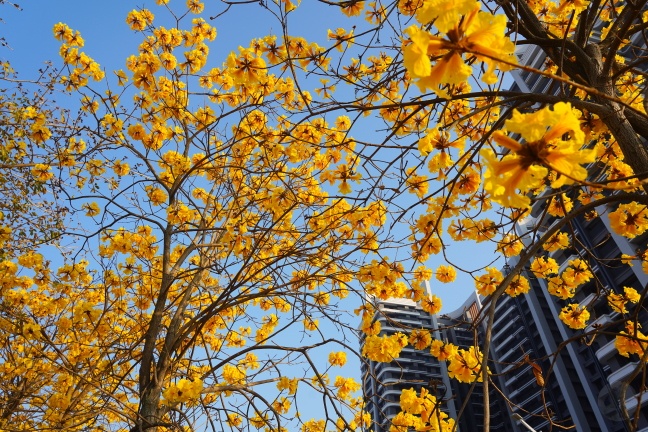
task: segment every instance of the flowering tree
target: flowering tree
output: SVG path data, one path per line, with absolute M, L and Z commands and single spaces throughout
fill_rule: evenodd
M 644 235 L 648 225 L 644 179 L 648 172 L 648 121 L 643 104 L 643 2 L 497 2 L 422 0 L 318 2 L 334 10 L 343 26 L 328 32 L 326 45 L 288 32 L 303 6 L 289 0 L 259 3 L 258 12 L 276 20 L 282 32 L 248 42 L 221 60 L 208 55 L 218 40 L 202 1 L 159 1 L 127 14 L 126 25 L 142 39 L 120 70 L 104 70 L 84 49 L 83 35 L 61 22 L 53 26 L 54 37 L 61 42 L 62 72 L 40 78 L 41 96 L 29 98 L 4 64 L 3 83 L 17 91 L 1 100 L 3 127 L 2 186 L 23 192 L 2 202 L 0 282 L 1 359 L 0 428 L 11 430 L 235 430 L 252 429 L 313 431 L 371 429 L 356 380 L 334 373 L 355 352 L 357 323 L 347 312 L 356 308 L 365 341 L 360 357 L 390 363 L 409 344 L 448 362 L 449 376 L 463 382 L 489 381 L 490 330 L 498 297 L 523 295 L 531 289 L 530 278 L 546 279 L 550 294 L 567 301 L 559 316 L 567 327 L 585 329 L 592 305 L 569 300 L 586 290 L 608 300 L 610 310 L 620 314 L 617 327 L 589 329 L 614 333 L 619 354 L 639 360 L 636 373 L 645 368 L 647 341 L 638 324 L 645 319 L 645 287 L 608 287 L 593 278 L 597 257 L 569 233 L 575 218 L 606 218 L 617 235 L 639 239 L 637 253 L 606 260 L 606 265 L 648 264 Z M 381 331 L 370 298 L 409 298 L 434 315 L 442 309 L 440 299 L 424 290 L 425 280 L 453 283 L 458 272 L 468 273 L 490 304 L 483 317 L 487 332 L 483 346 L 455 347 L 417 328 L 390 335 Z M 434 394 L 407 390 L 392 430 L 453 430 L 455 420 L 440 412 Z M 515 264 L 507 275 L 495 267 L 465 268 L 446 254 L 450 241 L 484 243 Z M 505 73 L 516 70 L 538 77 L 547 85 L 542 93 L 503 89 Z M 536 46 L 547 58 L 540 68 L 519 64 L 515 49 Z M 299 398 L 316 394 L 323 408 L 321 418 L 308 418 L 299 412 Z M 580 252 L 562 270 L 549 253 L 570 248 Z M 542 217 L 534 224 L 522 223 L 537 208 L 559 221 L 548 227 Z M 47 102 L 53 93 L 65 97 L 77 116 Z M 627 425 L 636 429 L 638 418 L 625 411 Z M 235 1 L 225 11 L 235 14 Z

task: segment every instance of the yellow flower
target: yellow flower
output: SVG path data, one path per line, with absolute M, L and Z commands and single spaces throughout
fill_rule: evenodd
M 445 343 L 441 340 L 435 339 L 431 344 L 430 352 L 433 356 L 442 361 L 447 360 L 451 358 L 456 355 L 458 351 L 458 347 L 450 343 Z
M 315 320 L 310 317 L 307 317 L 302 321 L 305 329 L 311 331 L 317 330 L 319 321 L 315 319 Z
M 341 11 L 348 17 L 356 16 L 360 15 L 364 7 L 364 1 L 358 1 L 354 2 L 349 2 L 348 4 L 341 6 Z
M 329 363 L 333 366 L 343 366 L 346 362 L 346 353 L 342 351 L 338 352 L 333 352 L 329 354 L 329 359 L 328 357 Z
M 227 422 L 229 426 L 238 428 L 242 423 L 242 418 L 236 413 L 228 413 L 227 416 Z
M 552 198 L 547 208 L 547 211 L 550 215 L 558 217 L 564 217 L 566 213 L 570 212 L 573 208 L 573 204 L 572 200 L 563 193 L 560 197 L 556 196 Z
M 187 0 L 186 5 L 188 10 L 193 13 L 197 14 L 202 12 L 204 8 L 204 4 L 201 2 L 197 0 Z
M 577 286 L 571 281 L 567 280 L 561 276 L 558 276 L 549 278 L 548 289 L 549 294 L 560 298 L 565 300 L 574 296 Z
M 552 252 L 569 247 L 569 238 L 567 234 L 560 232 L 562 233 L 557 233 L 547 240 L 542 246 L 547 252 Z
M 432 66 L 428 52 L 428 46 L 435 38 L 426 31 L 417 26 L 411 26 L 404 31 L 409 36 L 411 43 L 404 47 L 404 65 L 407 70 L 413 77 L 420 78 L 425 78 L 431 74 Z
M 486 267 L 487 273 L 483 275 L 478 276 L 475 281 L 476 289 L 480 295 L 486 296 L 492 294 L 497 288 L 503 279 L 503 275 L 499 270 L 494 267 Z
M 634 288 L 628 287 L 624 287 L 624 296 L 627 300 L 631 302 L 636 303 L 640 300 L 640 295 Z
M 37 180 L 43 182 L 50 180 L 55 175 L 49 170 L 51 169 L 49 165 L 41 164 L 36 164 L 32 169 L 32 173 Z
M 246 370 L 241 367 L 229 364 L 225 364 L 223 368 L 222 375 L 223 380 L 228 384 L 244 384 L 246 377 Z
M 627 313 L 626 304 L 628 302 L 637 303 L 640 299 L 640 295 L 634 288 L 628 287 L 624 287 L 624 294 L 610 293 L 607 297 L 608 303 L 614 312 L 623 313 Z
M 629 321 L 626 324 L 626 331 L 622 331 L 615 337 L 615 347 L 619 352 L 619 354 L 625 357 L 629 357 L 630 354 L 638 354 L 640 358 L 643 358 L 645 350 L 648 348 L 648 337 L 639 331 L 640 325 Z
M 442 33 L 447 33 L 446 38 L 435 36 L 415 25 L 404 30 L 409 37 L 409 44 L 403 47 L 403 55 L 404 65 L 413 78 L 417 79 L 416 83 L 421 90 L 431 89 L 443 97 L 447 94 L 438 88 L 440 84 L 458 84 L 464 82 L 472 73 L 472 67 L 464 62 L 461 54 L 469 53 L 488 66 L 481 79 L 491 85 L 497 81 L 494 71 L 496 65 L 503 70 L 511 69 L 509 65 L 498 61 L 503 59 L 508 63 L 515 63 L 514 45 L 506 36 L 506 17 L 502 15 L 494 16 L 492 14 L 479 11 L 479 3 L 464 0 L 452 4 L 453 9 L 444 11 L 434 4 L 421 9 L 420 19 L 424 21 L 437 17 L 439 21 L 435 23 Z M 439 58 L 433 67 L 430 57 Z
M 467 350 L 458 350 L 457 354 L 450 358 L 450 363 L 448 366 L 448 373 L 451 378 L 454 378 L 461 382 L 468 383 L 477 381 L 478 382 L 482 382 L 481 364 L 482 360 L 482 355 L 475 347 L 471 347 Z
M 338 28 L 334 31 L 329 29 L 327 33 L 328 39 L 337 41 L 336 45 L 336 49 L 341 52 L 352 43 L 353 43 L 354 39 L 353 34 L 353 30 L 348 32 L 342 28 Z
M 415 16 L 417 21 L 422 24 L 426 24 L 433 21 L 436 28 L 443 33 L 448 33 L 460 19 L 462 15 L 465 15 L 479 7 L 479 3 L 474 0 L 459 0 L 455 1 L 441 0 L 426 0 L 416 12 Z
M 63 42 L 67 42 L 72 37 L 73 33 L 72 29 L 65 24 L 61 22 L 55 24 L 53 28 L 54 37 L 58 40 Z
M 382 336 L 372 335 L 367 337 L 362 349 L 362 355 L 371 360 L 379 362 L 388 363 L 399 357 L 404 345 L 401 344 L 400 339 L 398 335 L 393 335 L 389 336 L 385 335 Z
M 546 278 L 553 274 L 557 273 L 559 269 L 557 262 L 553 258 L 537 257 L 533 262 L 530 267 L 531 270 L 536 278 Z
M 439 297 L 434 295 L 430 295 L 430 296 L 425 298 L 421 300 L 421 305 L 422 309 L 430 314 L 434 315 L 440 312 L 442 306 L 442 302 Z
M 127 132 L 132 139 L 137 140 L 142 140 L 146 137 L 146 132 L 143 126 L 139 123 L 131 125 L 127 128 Z
M 197 399 L 201 394 L 203 387 L 202 380 L 198 379 L 190 380 L 182 378 L 177 383 L 173 384 L 163 391 L 163 396 L 166 402 L 170 404 L 175 404 Z
M 524 247 L 524 245 L 520 239 L 516 236 L 510 234 L 506 234 L 498 243 L 497 247 L 497 251 L 502 253 L 505 257 L 517 256 Z
M 529 291 L 530 287 L 528 280 L 524 276 L 517 275 L 513 279 L 505 291 L 509 296 L 514 297 L 520 294 L 524 294 Z
M 607 297 L 608 303 L 611 309 L 615 312 L 622 313 L 624 314 L 628 312 L 626 308 L 626 300 L 623 295 L 614 293 L 610 293 Z
M 90 216 L 91 217 L 96 216 L 101 213 L 100 212 L 100 208 L 96 202 L 92 202 L 90 203 L 86 203 L 81 206 L 86 210 L 86 216 Z
M 622 204 L 613 212 L 609 214 L 610 224 L 614 231 L 618 234 L 629 238 L 633 238 L 642 234 L 648 229 L 648 211 L 645 205 L 642 205 L 635 202 L 632 202 L 627 204 Z
M 356 382 L 353 378 L 346 378 L 339 376 L 337 376 L 335 381 L 334 386 L 338 388 L 337 396 L 343 399 L 348 399 L 349 394 L 356 391 L 360 389 L 360 384 Z
M 562 322 L 569 327 L 573 329 L 584 329 L 587 325 L 587 320 L 589 319 L 590 315 L 589 311 L 584 307 L 577 304 L 571 304 L 564 307 L 560 312 L 559 317 Z
M 146 27 L 146 20 L 144 16 L 137 10 L 133 10 L 127 14 L 126 22 L 132 30 L 139 31 L 143 31 Z
M 416 350 L 422 350 L 428 347 L 432 343 L 432 338 L 429 331 L 423 329 L 419 330 L 413 330 L 410 334 L 409 340 L 409 344 L 413 346 Z
M 38 339 L 41 335 L 41 326 L 35 323 L 28 323 L 23 325 L 22 333 L 24 337 L 30 340 Z
M 530 200 L 525 194 L 541 185 L 548 173 L 548 169 L 553 169 L 558 175 L 550 186 L 557 188 L 566 184 L 571 184 L 576 180 L 584 180 L 587 176 L 587 170 L 580 165 L 595 161 L 595 151 L 582 149 L 585 136 L 580 127 L 579 114 L 567 103 L 560 102 L 551 109 L 547 107 L 527 115 L 514 110 L 512 117 L 505 124 L 505 128 L 510 132 L 521 135 L 526 144 L 521 144 L 500 131 L 494 132 L 492 136 L 495 142 L 511 152 L 498 161 L 491 149 L 484 150 L 482 154 L 486 160 L 485 188 L 491 195 L 491 199 L 505 206 L 512 207 L 528 207 Z
M 443 283 L 449 283 L 454 281 L 456 277 L 456 270 L 451 266 L 440 265 L 435 272 L 437 280 Z
M 298 387 L 299 381 L 297 378 L 290 379 L 289 377 L 282 376 L 277 383 L 276 387 L 280 391 L 288 390 L 289 395 L 294 395 L 296 392 Z
M 578 258 L 570 261 L 569 266 L 563 273 L 561 277 L 566 280 L 577 286 L 587 282 L 592 278 L 592 274 L 590 270 L 589 266 L 586 261 Z

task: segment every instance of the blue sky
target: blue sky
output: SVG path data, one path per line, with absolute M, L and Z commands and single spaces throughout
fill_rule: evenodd
M 126 57 L 134 53 L 141 37 L 128 28 L 124 18 L 131 9 L 150 8 L 154 13 L 160 8 L 151 0 L 134 2 L 121 0 L 110 1 L 66 0 L 62 1 L 40 0 L 26 0 L 20 3 L 22 11 L 6 5 L 0 9 L 0 16 L 5 22 L 0 25 L 0 36 L 5 36 L 13 51 L 2 50 L 0 57 L 10 59 L 15 68 L 24 72 L 40 66 L 47 60 L 57 60 L 59 43 L 52 37 L 52 26 L 59 22 L 64 22 L 74 29 L 80 31 L 86 42 L 85 51 L 108 69 L 122 68 Z M 212 46 L 211 58 L 224 59 L 227 53 L 241 45 L 246 46 L 251 39 L 264 36 L 271 33 L 280 34 L 281 30 L 275 18 L 256 3 L 235 5 L 221 17 L 216 16 L 225 11 L 225 5 L 218 1 L 207 1 L 204 16 L 216 17 L 209 22 L 217 28 L 218 36 Z M 312 41 L 322 43 L 326 41 L 327 29 L 345 25 L 344 16 L 330 7 L 314 1 L 306 0 L 293 14 L 288 31 L 292 36 L 303 36 Z M 169 4 L 181 10 L 185 3 L 174 0 Z M 168 14 L 159 13 L 157 19 L 166 20 Z M 168 27 L 172 22 L 164 22 Z

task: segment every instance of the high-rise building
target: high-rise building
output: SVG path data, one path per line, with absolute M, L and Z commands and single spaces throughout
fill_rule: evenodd
M 570 248 L 545 254 L 558 261 L 561 273 L 571 260 L 579 258 L 587 262 L 594 275 L 590 281 L 579 288 L 573 299 L 563 300 L 549 294 L 547 279 L 535 279 L 530 271 L 524 275 L 531 281 L 532 290 L 527 294 L 512 298 L 503 296 L 497 305 L 496 319 L 493 324 L 492 355 L 501 390 L 512 403 L 513 410 L 537 430 L 548 429 L 550 421 L 565 425 L 574 425 L 577 431 L 600 431 L 619 432 L 633 430 L 622 421 L 621 390 L 625 381 L 628 385 L 623 398 L 631 418 L 636 418 L 638 430 L 648 432 L 648 395 L 645 375 L 640 373 L 631 378 L 634 371 L 641 369 L 637 359 L 625 358 L 616 351 L 614 333 L 623 329 L 626 319 L 620 314 L 612 311 L 607 301 L 606 292 L 623 293 L 624 287 L 633 287 L 640 292 L 648 283 L 648 277 L 638 265 L 631 267 L 620 262 L 621 254 L 635 255 L 637 248 L 645 248 L 646 236 L 630 241 L 615 234 L 610 228 L 607 214 L 611 209 L 602 206 L 596 210 L 600 217 L 589 219 L 580 217 L 571 222 L 567 230 L 572 238 Z M 591 314 L 589 326 L 583 330 L 571 330 L 558 319 L 562 307 L 574 302 L 587 307 Z M 530 215 L 518 225 L 520 234 L 530 233 L 541 234 L 557 220 L 544 212 L 542 201 L 538 201 L 533 207 Z M 629 308 L 628 318 L 635 312 L 639 322 L 648 327 L 648 314 L 644 308 L 635 309 Z M 531 364 L 537 365 L 545 383 L 539 384 Z M 603 330 L 594 337 L 587 334 L 598 327 Z M 529 243 L 533 241 L 532 235 L 527 235 L 523 240 Z
M 629 240 L 616 234 L 611 228 L 608 215 L 615 208 L 601 205 L 596 210 L 598 217 L 577 216 L 563 231 L 571 237 L 571 248 L 545 254 L 557 261 L 562 272 L 572 259 L 585 260 L 595 276 L 589 282 L 578 289 L 573 299 L 563 300 L 549 294 L 547 279 L 535 279 L 529 271 L 525 276 L 531 281 L 532 289 L 529 294 L 513 298 L 504 296 L 497 305 L 497 317 L 493 325 L 493 354 L 501 390 L 511 402 L 513 410 L 537 430 L 548 429 L 550 421 L 574 425 L 577 431 L 602 431 L 617 432 L 633 430 L 622 419 L 622 399 L 631 418 L 636 420 L 637 430 L 648 432 L 648 395 L 646 377 L 636 359 L 622 357 L 615 348 L 615 333 L 623 329 L 625 322 L 624 316 L 611 310 L 606 297 L 609 292 L 622 294 L 625 287 L 631 287 L 640 292 L 648 285 L 648 276 L 637 263 L 632 267 L 620 262 L 621 254 L 633 256 L 646 249 L 648 234 Z M 558 220 L 546 212 L 546 200 L 538 199 L 527 217 L 519 222 L 516 229 L 527 245 L 533 242 Z M 571 330 L 559 320 L 558 315 L 563 307 L 573 302 L 586 306 L 591 314 L 589 326 L 583 330 Z M 527 71 L 514 71 L 514 90 L 542 93 L 553 93 L 551 80 Z M 546 58 L 540 48 L 530 46 L 518 54 L 519 62 L 539 69 Z M 645 329 L 648 325 L 648 313 L 645 307 L 630 308 L 626 318 L 633 316 Z M 537 365 L 546 377 L 546 384 L 539 385 L 531 363 Z M 586 335 L 596 328 L 603 330 L 594 337 Z
M 366 401 L 366 408 L 374 420 L 373 432 L 390 431 L 390 421 L 400 410 L 399 398 L 402 390 L 413 388 L 418 392 L 424 387 L 432 392 L 440 400 L 445 401 L 444 408 L 451 417 L 456 418 L 456 408 L 451 396 L 450 383 L 445 362 L 439 362 L 429 352 L 416 350 L 411 347 L 404 347 L 399 358 L 389 363 L 381 363 L 367 360 L 362 366 L 362 383 Z M 436 318 L 421 309 L 415 302 L 403 299 L 391 299 L 387 301 L 378 301 L 376 305 L 377 310 L 376 318 L 381 324 L 381 334 L 389 335 L 399 332 L 407 334 L 414 329 L 426 329 L 432 331 L 437 327 Z M 365 343 L 363 337 L 361 344 Z
M 419 392 L 423 387 L 434 395 L 441 404 L 441 409 L 454 419 L 459 419 L 458 431 L 463 432 L 477 432 L 482 430 L 483 420 L 483 389 L 481 384 L 463 384 L 449 378 L 446 362 L 438 360 L 430 354 L 428 350 L 416 350 L 409 346 L 404 348 L 399 357 L 390 363 L 380 363 L 367 360 L 362 366 L 362 382 L 368 410 L 374 420 L 373 432 L 382 432 L 389 431 L 391 425 L 390 421 L 400 410 L 399 398 L 402 390 L 412 388 Z M 376 318 L 381 324 L 381 334 L 391 335 L 397 332 L 408 334 L 413 330 L 425 329 L 431 332 L 434 338 L 446 341 L 465 349 L 475 345 L 476 329 L 472 324 L 479 311 L 479 297 L 474 293 L 465 301 L 464 305 L 452 313 L 440 315 L 430 315 L 414 302 L 402 299 L 377 300 L 376 305 Z M 492 431 L 512 432 L 511 425 L 505 426 L 506 407 L 501 399 L 495 393 L 495 389 L 491 389 L 491 417 Z

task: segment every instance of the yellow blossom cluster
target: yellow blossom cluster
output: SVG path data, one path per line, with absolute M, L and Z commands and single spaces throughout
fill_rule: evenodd
M 648 347 L 648 336 L 642 333 L 639 329 L 641 328 L 639 324 L 635 322 L 629 321 L 626 324 L 626 331 L 622 331 L 615 337 L 615 346 L 621 356 L 628 357 L 632 354 L 637 354 L 639 358 L 644 359 L 646 350 Z
M 626 314 L 629 311 L 625 308 L 628 302 L 633 303 L 637 303 L 640 299 L 640 295 L 634 288 L 630 287 L 624 287 L 624 291 L 623 294 L 613 293 L 608 294 L 607 298 L 609 306 L 614 312 Z
M 505 122 L 506 131 L 520 135 L 526 142 L 523 144 L 506 135 L 504 131 L 495 131 L 492 136 L 495 142 L 510 152 L 500 160 L 491 149 L 485 149 L 482 153 L 487 169 L 485 175 L 485 190 L 490 193 L 492 200 L 508 207 L 527 208 L 531 201 L 526 194 L 542 185 L 551 169 L 557 174 L 551 185 L 555 188 L 587 178 L 587 170 L 581 165 L 594 161 L 595 151 L 582 149 L 585 137 L 580 126 L 579 114 L 569 103 L 556 103 L 552 108 L 546 107 L 534 113 L 526 114 L 515 111 L 510 119 Z M 552 201 L 555 214 L 560 215 L 565 202 L 554 198 Z
M 246 377 L 246 372 L 244 368 L 235 365 L 227 364 L 223 366 L 222 375 L 223 380 L 228 384 L 244 384 Z
M 436 397 L 423 387 L 417 395 L 416 389 L 410 388 L 402 391 L 399 402 L 401 410 L 391 421 L 390 432 L 406 432 L 409 430 L 422 430 L 438 432 L 449 432 L 455 430 L 455 421 L 449 417 L 446 413 L 441 410 L 441 406 Z
M 338 351 L 340 352 L 331 352 L 328 359 L 330 364 L 333 366 L 344 366 L 346 363 L 346 353 L 342 351 Z
M 477 347 L 470 347 L 466 350 L 462 349 L 451 343 L 447 343 L 441 340 L 434 339 L 431 344 L 430 352 L 433 356 L 441 361 L 445 361 L 449 362 L 448 367 L 449 376 L 456 379 L 461 382 L 468 383 L 477 381 L 482 382 L 482 377 L 481 373 L 483 356 Z
M 390 362 L 399 357 L 402 350 L 406 345 L 407 347 L 408 340 L 407 336 L 401 333 L 396 333 L 392 335 L 384 335 L 380 336 L 374 335 L 367 335 L 362 348 L 362 355 L 374 361 L 386 363 Z
M 479 276 L 475 280 L 475 284 L 477 292 L 482 296 L 486 296 L 492 294 L 503 280 L 503 275 L 497 268 L 493 267 L 487 267 L 486 269 L 487 273 Z
M 191 380 L 183 378 L 170 385 L 164 390 L 163 395 L 165 402 L 170 405 L 175 405 L 181 403 L 198 400 L 203 389 L 203 384 L 201 380 L 196 378 L 196 379 Z
M 471 347 L 467 350 L 459 349 L 455 355 L 449 358 L 448 373 L 451 378 L 454 378 L 461 382 L 468 383 L 482 381 L 482 356 L 477 347 Z
M 590 280 L 593 276 L 588 263 L 582 259 L 578 258 L 567 262 L 569 264 L 561 274 L 553 277 L 548 277 L 548 292 L 551 294 L 564 300 L 573 297 L 579 287 Z M 551 270 L 556 271 L 559 269 L 552 267 Z
M 634 238 L 642 234 L 648 230 L 648 210 L 647 206 L 633 202 L 631 203 L 619 205 L 617 209 L 609 214 L 610 222 L 612 229 L 618 234 L 630 238 Z
M 480 6 L 478 2 L 469 0 L 454 2 L 449 8 L 446 1 L 432 0 L 423 0 L 414 18 L 424 27 L 413 25 L 405 30 L 410 42 L 403 47 L 404 64 L 422 91 L 430 89 L 443 96 L 448 94 L 439 87 L 448 84 L 458 84 L 464 82 L 473 72 L 472 66 L 462 57 L 465 53 L 469 60 L 475 59 L 485 64 L 487 68 L 481 79 L 486 83 L 491 85 L 497 81 L 494 69 L 509 70 L 515 61 L 513 44 L 505 35 L 506 17 L 502 15 L 495 16 L 479 10 Z M 437 36 L 428 32 L 425 27 L 431 21 L 442 36 Z M 431 57 L 439 58 L 433 65 Z
M 361 385 L 352 378 L 348 378 L 337 376 L 333 385 L 338 389 L 337 392 L 338 397 L 343 400 L 348 400 L 351 394 L 359 390 Z
M 562 322 L 569 327 L 573 329 L 582 329 L 586 327 L 590 314 L 586 307 L 576 304 L 571 304 L 562 308 L 559 317 Z
M 95 81 L 101 81 L 104 77 L 104 72 L 99 64 L 86 54 L 78 50 L 84 46 L 84 41 L 79 32 L 71 30 L 65 23 L 58 23 L 53 28 L 55 38 L 63 43 L 60 48 L 59 53 L 65 63 L 70 69 L 70 74 L 61 78 L 62 82 L 68 91 L 78 89 L 87 85 L 89 76 Z

